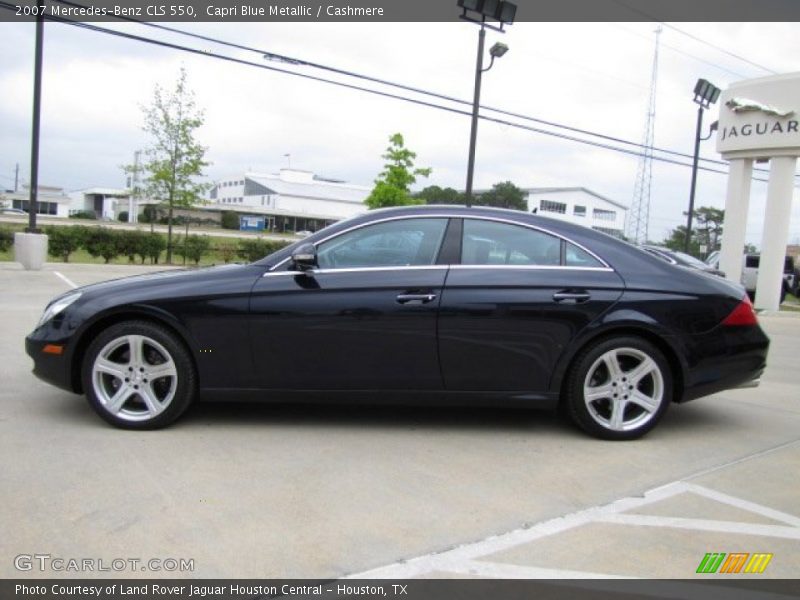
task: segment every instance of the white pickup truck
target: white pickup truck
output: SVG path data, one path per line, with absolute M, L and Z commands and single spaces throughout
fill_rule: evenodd
M 742 258 L 742 268 L 740 280 L 746 289 L 751 299 L 754 299 L 758 275 L 758 271 L 760 260 L 760 254 L 745 254 Z M 785 259 L 783 280 L 780 301 L 783 302 L 787 293 L 790 292 L 797 293 L 799 284 L 796 271 L 793 257 L 787 255 Z M 707 257 L 705 262 L 710 265 L 718 268 L 719 256 L 719 251 L 715 251 Z
M 760 260 L 760 255 L 756 254 L 748 254 L 743 256 L 743 263 L 741 281 L 751 298 L 754 297 L 758 276 L 758 271 Z M 785 259 L 782 288 L 781 292 L 780 301 L 783 302 L 788 291 L 795 290 L 795 274 L 794 261 L 792 257 L 787 255 Z

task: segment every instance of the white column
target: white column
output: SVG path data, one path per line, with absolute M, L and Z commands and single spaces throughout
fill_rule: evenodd
M 780 297 L 787 242 L 788 242 L 794 179 L 797 157 L 773 157 L 770 162 L 770 170 L 764 227 L 757 283 L 755 304 L 756 308 L 771 310 L 779 310 Z
M 730 163 L 725 207 L 724 226 L 720 254 L 719 269 L 725 273 L 727 279 L 739 283 L 741 278 L 743 255 L 753 167 L 753 159 L 732 159 Z

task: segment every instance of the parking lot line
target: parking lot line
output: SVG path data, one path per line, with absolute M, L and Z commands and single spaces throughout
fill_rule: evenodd
M 62 280 L 73 289 L 77 288 L 78 286 L 68 278 L 61 273 L 57 271 L 53 271 L 54 274 Z
M 600 523 L 645 527 L 660 527 L 741 535 L 800 540 L 800 517 L 723 493 L 688 481 L 772 453 L 800 445 L 800 440 L 795 440 L 699 472 L 647 491 L 642 496 L 622 498 L 607 504 L 594 506 L 577 512 L 547 520 L 529 527 L 518 529 L 446 550 L 428 554 L 347 576 L 353 579 L 406 578 L 421 577 L 440 572 L 462 575 L 503 578 L 613 578 L 626 576 L 537 567 L 532 565 L 514 565 L 488 560 L 504 551 L 532 543 L 542 538 L 558 535 L 582 526 Z M 782 522 L 788 526 L 757 524 L 718 520 L 632 514 L 627 512 L 687 493 L 696 494 Z

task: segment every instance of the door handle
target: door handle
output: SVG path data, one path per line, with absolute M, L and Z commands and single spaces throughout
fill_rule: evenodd
M 422 294 L 400 294 L 396 297 L 396 301 L 401 304 L 405 304 L 413 302 L 423 304 L 428 303 L 436 299 L 436 294 L 428 293 Z
M 565 303 L 569 302 L 574 303 L 582 303 L 588 301 L 591 297 L 589 293 L 584 291 L 561 291 L 553 294 L 553 300 L 558 303 Z

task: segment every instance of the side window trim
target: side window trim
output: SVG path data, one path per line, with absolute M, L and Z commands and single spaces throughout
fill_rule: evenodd
M 602 258 L 581 244 L 561 234 L 539 226 L 512 220 L 480 215 L 452 214 L 444 214 L 438 213 L 427 215 L 406 215 L 387 218 L 382 220 L 359 224 L 344 230 L 335 233 L 314 243 L 315 247 L 327 241 L 344 234 L 373 224 L 390 221 L 417 218 L 443 218 L 453 220 L 460 220 L 463 228 L 463 220 L 466 218 L 517 225 L 531 230 L 549 234 L 574 245 L 583 250 L 600 262 L 603 267 L 581 267 L 559 266 L 512 266 L 512 268 L 546 269 L 558 268 L 563 269 L 598 270 L 614 272 L 613 268 Z M 269 269 L 265 275 L 279 271 L 289 263 L 292 258 L 287 256 Z M 458 261 L 449 264 L 462 268 L 466 267 L 478 268 L 481 266 L 469 265 L 462 265 L 460 259 L 461 252 L 459 248 Z M 498 268 L 498 265 L 487 265 L 486 268 Z
M 323 273 L 363 271 L 422 269 L 439 267 L 437 260 L 443 248 L 451 220 L 449 216 L 443 215 L 423 215 L 410 216 L 403 219 L 389 219 L 364 223 L 334 234 L 318 241 L 313 244 L 318 252 L 321 246 L 330 242 L 334 242 L 339 238 L 369 228 L 401 221 L 445 221 L 437 246 L 433 252 L 433 258 L 432 263 L 400 265 L 380 265 L 346 266 L 339 267 L 331 266 L 317 268 L 316 272 Z M 275 268 L 282 266 L 286 259 Z
M 463 218 L 458 217 L 454 218 L 450 218 L 435 264 L 439 265 L 460 264 L 461 260 L 463 229 Z

